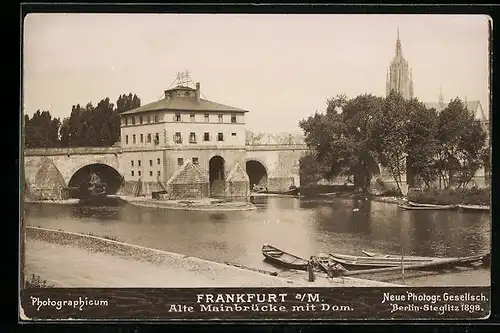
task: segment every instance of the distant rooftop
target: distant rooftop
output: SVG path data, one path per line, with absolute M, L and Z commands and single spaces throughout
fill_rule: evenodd
M 488 121 L 489 119 L 489 113 L 484 111 L 481 104 L 479 100 L 475 100 L 473 101 L 467 101 L 466 104 L 467 109 L 474 112 L 476 118 L 483 121 Z M 436 111 L 440 112 L 446 108 L 448 104 L 449 103 L 430 102 L 426 102 L 428 103 L 424 103 L 428 108 L 432 108 L 436 109 Z

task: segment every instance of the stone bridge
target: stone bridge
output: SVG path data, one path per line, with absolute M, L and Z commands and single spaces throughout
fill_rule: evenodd
M 124 167 L 125 163 L 122 158 L 122 147 L 87 147 L 65 148 L 37 148 L 24 150 L 24 168 L 23 173 L 25 185 L 29 193 L 39 188 L 49 188 L 59 183 L 60 187 L 78 186 L 78 173 L 88 174 L 89 168 L 99 168 L 101 173 L 105 170 L 117 185 L 111 192 L 117 192 L 126 171 Z M 286 145 L 273 144 L 269 145 L 246 145 L 246 170 L 249 176 L 251 185 L 279 179 L 292 178 L 295 185 L 300 187 L 299 166 L 299 159 L 307 150 L 306 145 Z M 47 169 L 52 169 L 52 172 L 47 172 Z M 41 174 L 52 174 L 52 176 L 43 175 Z

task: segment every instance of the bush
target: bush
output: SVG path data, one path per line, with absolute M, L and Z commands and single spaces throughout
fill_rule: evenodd
M 25 283 L 25 288 L 50 288 L 54 287 L 53 285 L 48 283 L 46 280 L 42 280 L 40 276 L 38 275 L 32 274 L 31 278 L 26 280 Z
M 477 188 L 473 188 L 469 189 L 427 189 L 423 191 L 410 191 L 408 194 L 408 200 L 420 203 L 452 205 L 460 204 L 481 205 L 490 205 L 491 197 L 491 188 L 485 188 L 481 189 Z

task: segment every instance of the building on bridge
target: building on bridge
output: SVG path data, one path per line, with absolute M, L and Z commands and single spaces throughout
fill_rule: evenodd
M 141 181 L 146 193 L 173 182 L 177 184 L 180 179 L 171 179 L 182 167 L 193 172 L 197 168 L 206 177 L 211 189 L 211 194 L 215 196 L 224 196 L 225 190 L 224 181 L 232 170 L 241 170 L 245 165 L 246 152 L 245 147 L 245 115 L 248 111 L 201 98 L 200 84 L 196 82 L 196 88 L 189 87 L 185 81 L 173 88 L 166 90 L 164 97 L 160 100 L 123 113 L 121 115 L 121 143 L 124 167 L 124 180 L 130 186 Z M 189 163 L 194 166 L 185 167 Z

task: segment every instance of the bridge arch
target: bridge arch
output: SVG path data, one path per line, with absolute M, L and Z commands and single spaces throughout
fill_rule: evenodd
M 109 165 L 102 163 L 93 163 L 85 165 L 72 174 L 68 183 L 68 187 L 73 188 L 79 187 L 86 184 L 89 180 L 92 173 L 95 173 L 102 181 L 106 183 L 107 187 L 107 194 L 109 195 L 117 193 L 123 183 L 123 176 L 113 167 Z M 72 197 L 78 194 L 76 193 L 72 193 Z
M 251 190 L 255 185 L 262 186 L 267 185 L 269 173 L 268 169 L 265 163 L 260 160 L 256 158 L 246 158 L 246 171 L 249 178 L 250 188 Z

